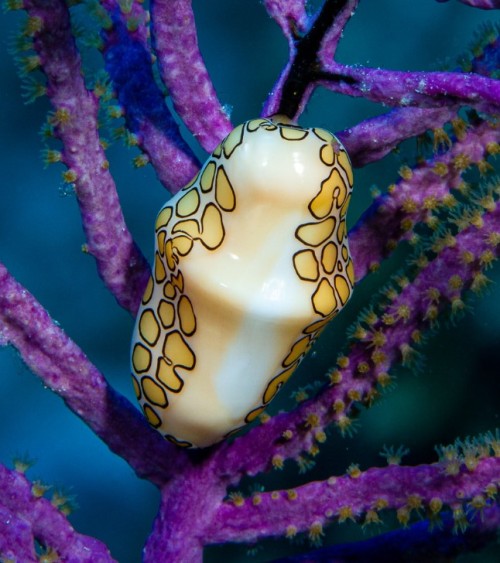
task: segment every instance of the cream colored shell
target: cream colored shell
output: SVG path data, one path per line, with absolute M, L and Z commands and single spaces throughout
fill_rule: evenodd
M 146 290 L 133 335 L 131 361 L 135 392 L 149 423 L 173 443 L 188 447 L 204 447 L 215 443 L 257 417 L 292 374 L 325 324 L 340 311 L 350 297 L 355 277 L 348 248 L 345 219 L 353 181 L 349 158 L 338 140 L 324 129 L 307 129 L 266 119 L 257 119 L 238 126 L 215 150 L 192 183 L 167 202 L 160 212 L 155 225 L 156 248 L 153 275 Z

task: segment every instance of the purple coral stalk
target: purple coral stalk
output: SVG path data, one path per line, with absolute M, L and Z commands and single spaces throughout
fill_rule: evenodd
M 105 545 L 96 539 L 75 532 L 62 512 L 53 504 L 37 492 L 37 487 L 28 481 L 21 472 L 8 470 L 0 464 L 0 553 L 3 560 L 12 560 L 28 563 L 41 561 L 35 551 L 35 539 L 40 545 L 48 547 L 52 555 L 69 563 L 110 563 L 114 561 Z
M 198 48 L 196 29 L 190 0 L 153 0 L 151 8 L 152 28 L 155 50 L 158 57 L 160 72 L 172 98 L 176 111 L 204 149 L 210 153 L 233 128 L 218 99 Z
M 83 353 L 53 321 L 40 304 L 19 284 L 9 274 L 4 266 L 0 264 L 0 331 L 3 343 L 13 345 L 30 368 L 47 386 L 64 399 L 68 407 L 87 423 L 98 436 L 115 452 L 128 461 L 137 473 L 159 484 L 176 469 L 177 463 L 182 463 L 181 453 L 162 439 L 159 435 L 151 429 L 142 416 L 128 401 L 108 385 L 101 373 L 90 362 Z
M 435 514 L 441 511 L 443 505 L 455 506 L 459 497 L 470 500 L 496 486 L 500 469 L 500 459 L 488 458 L 477 462 L 472 472 L 463 467 L 456 475 L 445 475 L 442 464 L 424 465 L 408 467 L 394 465 L 383 468 L 372 468 L 352 476 L 332 477 L 324 481 L 316 481 L 287 490 L 257 493 L 246 499 L 229 500 L 220 506 L 207 537 L 214 543 L 223 543 L 237 539 L 251 542 L 263 537 L 278 535 L 293 536 L 301 532 L 311 532 L 316 526 L 318 539 L 329 520 L 356 520 L 363 516 L 373 523 L 379 521 L 378 511 L 389 508 L 397 510 L 400 522 L 407 525 L 412 511 L 418 512 L 427 509 Z M 483 508 L 488 504 L 482 496 L 481 504 Z
M 87 251 L 95 257 L 99 274 L 118 301 L 123 307 L 135 313 L 148 278 L 149 267 L 133 240 L 125 224 L 114 182 L 109 170 L 109 163 L 104 153 L 97 131 L 97 99 L 86 89 L 83 78 L 80 58 L 74 42 L 66 3 L 59 0 L 42 1 L 36 0 L 26 0 L 24 6 L 34 23 L 34 46 L 47 79 L 47 94 L 54 108 L 51 119 L 55 135 L 62 140 L 64 147 L 61 159 L 68 168 L 65 178 L 67 182 L 74 184 L 87 240 Z
M 195 156 L 181 136 L 178 126 L 166 105 L 164 95 L 155 81 L 152 64 L 153 56 L 148 43 L 149 31 L 145 23 L 148 15 L 141 4 L 133 2 L 127 11 L 115 0 L 107 0 L 102 3 L 109 13 L 110 22 L 103 31 L 105 65 L 119 101 L 123 109 L 127 127 L 135 136 L 137 143 L 147 156 L 163 185 L 174 194 L 187 184 L 198 171 L 199 165 Z

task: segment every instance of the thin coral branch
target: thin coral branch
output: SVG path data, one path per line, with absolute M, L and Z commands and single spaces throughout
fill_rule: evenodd
M 264 5 L 268 13 L 278 24 L 282 30 L 290 45 L 293 46 L 297 33 L 304 33 L 307 28 L 309 19 L 305 7 L 305 0 L 264 0 Z
M 0 556 L 2 560 L 21 561 L 28 563 L 38 563 L 39 559 L 36 555 L 34 547 L 33 535 L 30 524 L 23 518 L 18 517 L 14 512 L 4 508 L 0 504 Z
M 345 28 L 351 17 L 353 17 L 356 9 L 359 3 L 359 0 L 349 0 L 338 14 L 330 28 L 328 29 L 323 38 L 319 49 L 318 50 L 318 60 L 333 60 L 335 55 L 336 50 Z
M 345 6 L 350 4 L 349 0 L 325 0 L 319 12 L 310 20 L 308 28 L 304 35 L 295 37 L 295 41 L 290 44 L 290 56 L 288 64 L 282 73 L 263 109 L 263 115 L 268 116 L 274 114 L 283 114 L 292 119 L 297 119 L 304 109 L 314 87 L 313 81 L 318 68 L 318 61 L 317 54 L 325 37 L 337 18 L 344 22 L 347 11 Z
M 139 147 L 144 151 L 163 185 L 174 194 L 189 182 L 199 169 L 199 163 L 191 150 L 180 134 L 178 126 L 164 101 L 165 96 L 155 82 L 152 66 L 152 56 L 147 40 L 149 31 L 145 23 L 147 16 L 141 3 L 133 2 L 128 10 L 122 9 L 116 0 L 105 0 L 101 3 L 109 11 L 110 23 L 103 32 L 105 65 L 123 110 L 127 127 L 136 137 Z
M 455 206 L 456 201 L 450 194 L 450 190 L 458 188 L 462 181 L 463 172 L 471 166 L 484 164 L 493 147 L 497 147 L 500 140 L 500 131 L 495 125 L 485 122 L 476 127 L 465 130 L 466 124 L 460 119 L 456 119 L 455 126 L 461 138 L 453 143 L 442 130 L 444 137 L 452 145 L 450 149 L 413 169 L 406 168 L 401 171 L 402 177 L 397 184 L 391 187 L 390 193 L 377 197 L 350 232 L 349 237 L 357 281 L 361 280 L 395 249 L 397 241 L 408 240 L 413 236 L 412 225 L 426 221 L 432 211 L 441 205 Z
M 371 101 L 390 106 L 448 107 L 459 104 L 472 106 L 480 110 L 494 113 L 500 109 L 500 81 L 486 77 L 469 73 L 449 72 L 406 72 L 355 66 L 350 66 L 324 61 L 319 83 L 335 92 L 356 97 L 362 97 Z
M 176 111 L 204 149 L 211 153 L 219 143 L 232 129 L 231 123 L 219 101 L 198 47 L 196 28 L 191 4 L 191 0 L 153 0 L 151 7 L 152 30 L 155 50 L 162 78 L 169 91 Z
M 394 149 L 404 140 L 423 134 L 428 130 L 438 128 L 456 116 L 456 109 L 450 108 L 435 108 L 431 109 L 409 108 L 398 108 L 387 113 L 364 121 L 335 134 L 343 144 L 348 152 L 352 163 L 357 168 L 381 159 Z
M 19 284 L 9 275 L 5 267 L 0 264 L 0 331 L 3 343 L 10 343 L 15 347 L 28 367 L 49 387 L 64 400 L 69 408 L 76 414 L 117 454 L 127 461 L 139 476 L 146 478 L 157 484 L 161 484 L 185 462 L 184 453 L 169 444 L 156 432 L 150 428 L 145 419 L 127 400 L 109 386 L 102 375 L 63 331 L 57 326 L 39 303 Z
M 332 477 L 325 481 L 315 481 L 289 490 L 258 493 L 242 502 L 227 501 L 221 505 L 207 536 L 211 542 L 242 541 L 251 542 L 265 537 L 281 535 L 309 531 L 318 523 L 323 527 L 334 519 L 344 521 L 348 519 L 357 520 L 367 515 L 373 519 L 377 509 L 393 509 L 397 511 L 403 524 L 407 524 L 412 510 L 428 509 L 438 514 L 444 505 L 454 507 L 460 497 L 460 504 L 464 505 L 479 495 L 484 495 L 488 487 L 496 487 L 500 468 L 500 459 L 493 457 L 477 460 L 477 464 L 471 472 L 464 466 L 456 475 L 446 475 L 444 464 L 421 465 L 414 467 L 393 465 L 383 468 L 371 468 L 354 476 Z M 483 497 L 484 507 L 487 500 Z
M 349 563 L 353 561 L 368 561 L 372 563 L 415 563 L 446 558 L 453 558 L 472 552 L 480 550 L 489 543 L 495 541 L 500 521 L 500 507 L 492 506 L 484 509 L 470 521 L 465 530 L 457 531 L 456 523 L 450 515 L 445 515 L 438 527 L 434 526 L 432 521 L 426 520 L 417 523 L 407 528 L 388 532 L 363 541 L 330 546 L 301 555 L 297 555 L 273 560 L 273 563 L 330 563 L 334 561 L 338 563 Z
M 40 64 L 47 78 L 47 94 L 55 110 L 51 119 L 55 134 L 64 144 L 62 160 L 68 169 L 64 179 L 74 184 L 81 212 L 83 227 L 86 234 L 88 252 L 95 257 L 99 274 L 120 305 L 134 313 L 137 309 L 149 275 L 149 267 L 133 241 L 124 220 L 114 182 L 109 171 L 109 164 L 102 149 L 97 131 L 97 99 L 86 89 L 82 75 L 81 62 L 73 39 L 68 10 L 65 2 L 61 0 L 26 0 L 24 7 L 28 12 L 33 31 L 34 47 L 40 60 Z
M 77 533 L 60 510 L 47 499 L 36 493 L 36 489 L 21 472 L 9 470 L 0 464 L 0 512 L 3 516 L 0 520 L 0 557 L 5 561 L 9 559 L 26 562 L 39 561 L 35 551 L 35 540 L 54 556 L 65 561 L 76 561 L 90 563 L 102 563 L 114 561 L 105 545 L 96 539 Z

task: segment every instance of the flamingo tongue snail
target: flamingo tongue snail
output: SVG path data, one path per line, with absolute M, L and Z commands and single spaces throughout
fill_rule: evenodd
M 154 268 L 139 310 L 131 347 L 132 376 L 135 392 L 149 423 L 170 441 L 184 447 L 205 447 L 217 442 L 256 418 L 290 377 L 312 345 L 322 328 L 343 308 L 351 295 L 355 274 L 348 247 L 345 219 L 353 183 L 352 170 L 347 153 L 335 136 L 323 129 L 298 127 L 278 117 L 252 120 L 236 127 L 214 151 L 193 181 L 165 204 L 156 219 Z

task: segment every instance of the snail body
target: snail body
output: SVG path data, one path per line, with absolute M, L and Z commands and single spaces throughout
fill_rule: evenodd
M 256 119 L 237 126 L 214 151 L 193 181 L 163 206 L 155 224 L 155 261 L 152 275 L 144 295 L 134 331 L 131 354 L 132 376 L 136 394 L 149 423 L 173 443 L 187 447 L 205 447 L 217 442 L 256 418 L 291 376 L 322 329 L 348 302 L 354 282 L 353 264 L 349 252 L 345 219 L 353 182 L 349 157 L 338 140 L 324 129 L 304 128 L 268 119 Z

